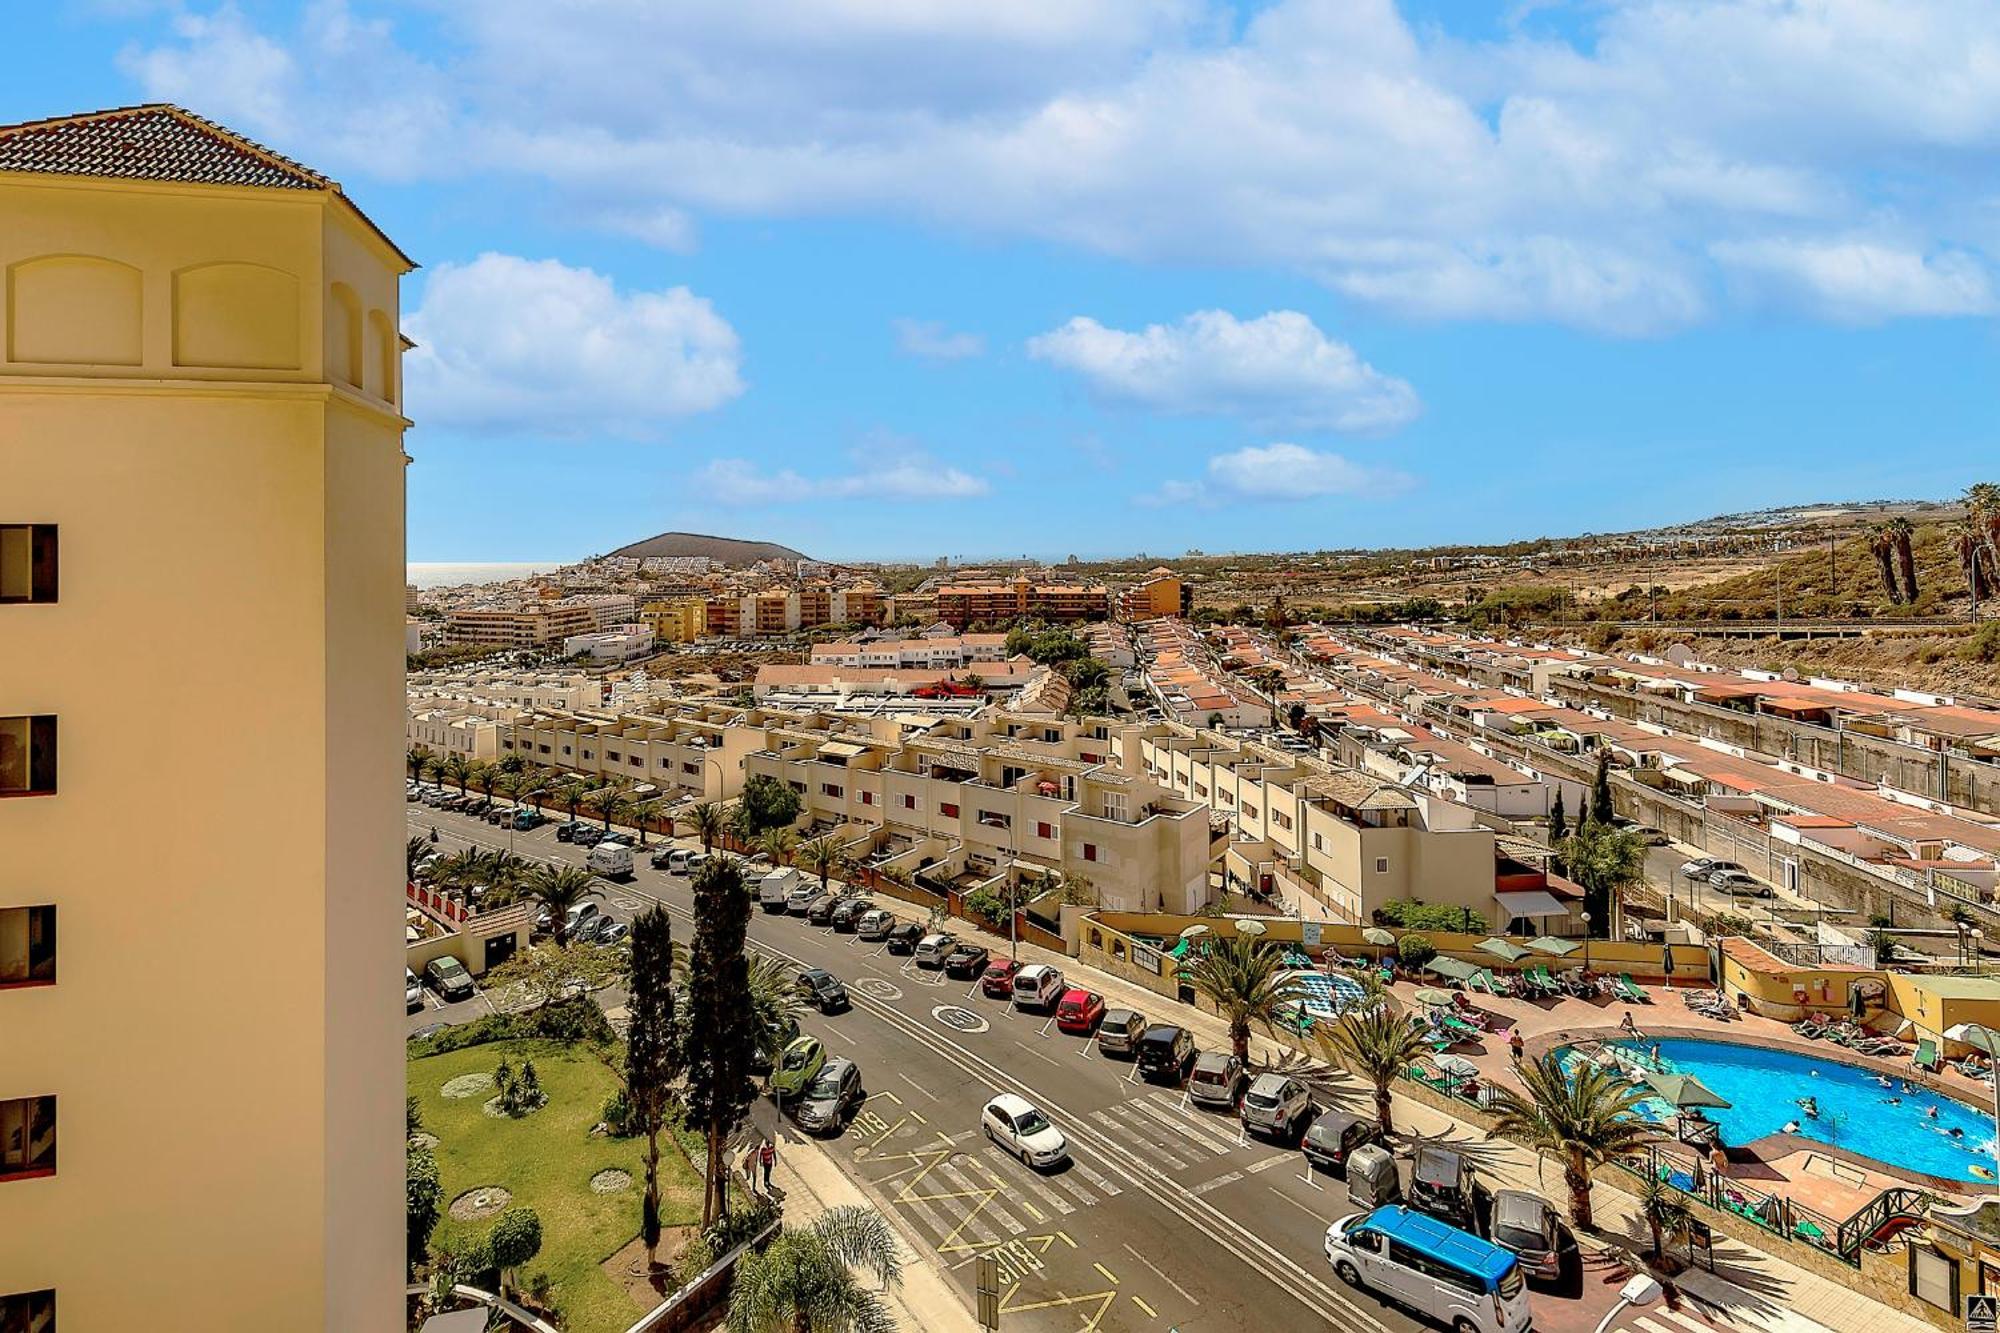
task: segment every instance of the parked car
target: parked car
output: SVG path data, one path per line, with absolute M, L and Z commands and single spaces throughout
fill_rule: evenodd
M 571 842 L 576 845 L 588 847 L 594 846 L 605 839 L 607 835 L 602 828 L 594 825 L 586 825 L 577 829 L 572 835 Z
M 627 923 L 606 917 L 601 919 L 603 923 L 593 936 L 593 942 L 602 947 L 615 947 L 627 941 L 631 933 L 631 928 Z
M 845 1123 L 849 1113 L 860 1106 L 865 1099 L 860 1070 L 856 1063 L 844 1057 L 834 1057 L 826 1060 L 805 1090 L 796 1107 L 796 1118 L 801 1128 L 815 1134 L 837 1132 Z
M 785 900 L 786 912 L 791 915 L 806 916 L 813 902 L 822 895 L 816 884 L 803 883 L 789 890 Z
M 1134 1055 L 1139 1040 L 1148 1027 L 1146 1016 L 1135 1010 L 1120 1007 L 1106 1010 L 1100 1020 L 1096 1036 L 1099 1051 L 1104 1054 Z
M 1200 1053 L 1195 1060 L 1188 1076 L 1188 1093 L 1190 1100 L 1203 1106 L 1233 1110 L 1246 1085 L 1248 1077 L 1243 1064 L 1231 1051 L 1209 1051 Z
M 982 1114 L 982 1129 L 987 1138 L 1033 1167 L 1049 1167 L 1061 1162 L 1069 1155 L 1066 1139 L 1041 1111 L 1019 1096 L 1003 1092 L 988 1102 Z
M 893 925 L 885 937 L 885 949 L 892 954 L 912 954 L 924 935 L 923 927 L 910 921 Z
M 569 932 L 569 942 L 573 944 L 590 944 L 599 943 L 603 929 L 611 923 L 611 918 L 600 913 L 583 917 Z
M 1019 1009 L 1046 1012 L 1055 1006 L 1066 988 L 1060 970 L 1050 965 L 1032 964 L 1020 969 L 1013 978 L 1012 1003 Z
M 1477 1226 L 1479 1192 L 1471 1161 L 1455 1149 L 1427 1142 L 1416 1149 L 1407 1194 L 1412 1207 L 1460 1228 L 1471 1230 Z
M 1671 840 L 1665 832 L 1653 826 L 1635 823 L 1624 826 L 1623 831 L 1636 836 L 1645 846 L 1662 846 L 1669 845 Z
M 1100 994 L 1080 988 L 1071 988 L 1064 993 L 1056 1006 L 1056 1023 L 1059 1030 L 1072 1035 L 1091 1036 L 1106 1012 L 1105 1002 Z
M 986 947 L 970 942 L 959 942 L 946 957 L 943 965 L 946 976 L 968 980 L 979 976 L 987 968 L 990 958 L 990 952 Z
M 836 932 L 851 933 L 857 930 L 859 920 L 871 909 L 867 899 L 857 895 L 849 895 L 840 898 L 832 910 L 829 923 Z
M 540 826 L 547 819 L 540 813 L 530 808 L 524 808 L 514 812 L 512 820 L 513 826 L 517 831 L 530 831 Z
M 1556 1212 L 1547 1201 L 1530 1191 L 1503 1189 L 1494 1192 L 1489 1237 L 1496 1244 L 1514 1253 L 1528 1280 L 1553 1281 L 1560 1279 L 1562 1269 L 1563 1233 Z
M 840 900 L 838 895 L 830 892 L 824 892 L 817 895 L 809 904 L 805 915 L 809 924 L 817 926 L 830 926 L 833 913 Z
M 425 979 L 432 989 L 442 998 L 448 1001 L 456 1001 L 470 998 L 477 992 L 472 977 L 459 960 L 448 955 L 430 960 L 425 966 Z
M 1321 1111 L 1314 1119 L 1301 1140 L 1301 1150 L 1309 1165 L 1345 1173 L 1350 1153 L 1366 1144 L 1380 1144 L 1383 1138 L 1379 1124 L 1375 1119 L 1337 1108 Z
M 572 820 L 558 825 L 554 834 L 559 842 L 572 842 L 576 831 L 584 826 L 580 822 Z
M 1250 1085 L 1241 1102 L 1240 1115 L 1246 1131 L 1289 1141 L 1297 1140 L 1312 1120 L 1315 1110 L 1309 1089 L 1299 1080 L 1277 1073 L 1267 1073 L 1258 1076 Z
M 983 994 L 992 998 L 1011 999 L 1013 992 L 1013 981 L 1021 966 L 1016 959 L 995 959 L 988 964 L 981 975 L 980 984 Z
M 414 972 L 406 966 L 406 1012 L 422 1008 L 424 1003 L 422 991 L 422 984 Z
M 648 862 L 652 869 L 672 871 L 672 859 L 678 850 L 668 845 L 659 845 L 651 852 L 648 858 Z M 681 850 L 682 861 L 685 862 L 685 852 Z
M 1710 875 L 1708 882 L 1715 890 L 1737 896 L 1768 898 L 1773 896 L 1772 888 L 1743 871 L 1716 871 Z
M 824 969 L 812 968 L 800 972 L 797 979 L 797 987 L 801 995 L 824 1013 L 831 1013 L 851 1007 L 851 999 L 845 985 Z
M 820 1071 L 826 1060 L 825 1048 L 818 1039 L 804 1034 L 792 1040 L 782 1051 L 770 1078 L 770 1087 L 780 1096 L 795 1096 L 803 1092 Z
M 1679 869 L 1679 874 L 1684 878 L 1697 881 L 1706 881 L 1713 874 L 1719 871 L 1741 871 L 1745 868 L 1737 862 L 1704 856 L 1691 859 L 1683 863 Z
M 574 939 L 585 922 L 600 915 L 601 910 L 595 901 L 584 901 L 573 905 L 567 910 L 565 918 L 565 937 Z
M 945 960 L 957 946 L 957 940 L 948 933 L 932 933 L 924 936 L 914 948 L 913 961 L 917 966 L 935 970 L 942 968 Z
M 878 941 L 886 939 L 896 924 L 896 917 L 891 913 L 882 909 L 871 909 L 860 914 L 855 923 L 855 930 L 858 937 L 865 941 Z
M 1137 1043 L 1136 1060 L 1142 1075 L 1150 1081 L 1178 1084 L 1184 1079 L 1197 1054 L 1192 1035 L 1184 1028 L 1170 1024 L 1160 1024 L 1146 1029 Z

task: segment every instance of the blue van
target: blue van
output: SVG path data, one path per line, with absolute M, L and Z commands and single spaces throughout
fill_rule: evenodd
M 1524 1333 L 1533 1326 L 1526 1285 L 1515 1254 L 1483 1239 L 1399 1204 L 1341 1218 L 1329 1227 L 1324 1242 L 1325 1255 L 1339 1277 L 1350 1286 L 1368 1288 L 1459 1333 Z

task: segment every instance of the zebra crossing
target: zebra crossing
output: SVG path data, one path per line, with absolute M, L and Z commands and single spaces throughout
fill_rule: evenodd
M 1729 1326 L 1708 1322 L 1685 1312 L 1654 1306 L 1621 1322 L 1618 1333 L 1717 1333 Z

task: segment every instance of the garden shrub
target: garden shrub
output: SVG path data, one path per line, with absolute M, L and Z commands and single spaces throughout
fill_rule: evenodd
M 608 1020 L 589 996 L 579 996 L 520 1013 L 490 1014 L 471 1021 L 446 1028 L 430 1036 L 408 1043 L 408 1054 L 414 1058 L 445 1053 L 477 1045 L 523 1039 L 544 1039 L 569 1044 L 608 1044 L 616 1038 Z
M 1406 969 L 1413 970 L 1421 968 L 1437 957 L 1437 951 L 1429 938 L 1421 933 L 1409 933 L 1399 938 L 1397 947 L 1399 959 Z

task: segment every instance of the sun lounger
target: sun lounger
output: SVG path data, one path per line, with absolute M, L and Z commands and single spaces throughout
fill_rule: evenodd
M 1620 974 L 1613 983 L 1621 998 L 1634 1003 L 1649 1003 L 1650 1001 L 1643 989 L 1633 982 L 1629 974 Z
M 1937 1072 L 1940 1061 L 1939 1052 L 1936 1044 L 1931 1038 L 1921 1038 L 1911 1058 L 1911 1063 L 1918 1068 L 1933 1073 Z

